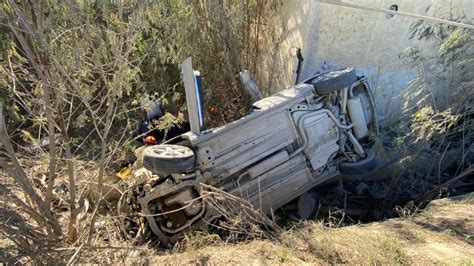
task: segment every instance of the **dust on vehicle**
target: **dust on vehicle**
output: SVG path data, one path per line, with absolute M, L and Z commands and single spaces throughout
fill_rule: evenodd
M 290 88 L 255 102 L 250 113 L 245 117 L 219 128 L 202 131 L 204 119 L 202 106 L 200 73 L 192 69 L 191 59 L 187 59 L 181 67 L 186 92 L 190 131 L 163 143 L 144 148 L 133 170 L 134 188 L 129 197 L 128 203 L 120 207 L 125 209 L 135 207 L 146 219 L 146 224 L 163 244 L 175 243 L 188 231 L 207 231 L 215 227 L 218 221 L 225 218 L 222 211 L 207 205 L 202 196 L 203 186 L 211 186 L 248 201 L 263 214 L 272 215 L 275 210 L 300 197 L 297 214 L 303 219 L 315 209 L 311 202 L 311 194 L 305 192 L 339 179 L 341 174 L 360 175 L 373 171 L 377 166 L 377 158 L 374 148 L 377 131 L 376 115 L 372 92 L 366 77 L 357 75 L 355 69 L 349 68 L 316 75 Z

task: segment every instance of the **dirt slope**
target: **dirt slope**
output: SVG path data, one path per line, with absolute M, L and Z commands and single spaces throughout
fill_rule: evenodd
M 202 236 L 192 240 L 184 252 L 175 252 L 152 257 L 148 260 L 153 263 L 178 264 L 221 264 L 225 263 L 236 264 L 268 264 L 335 263 L 366 264 L 371 263 L 422 264 L 465 264 L 469 265 L 474 263 L 474 193 L 457 200 L 444 199 L 433 202 L 424 212 L 413 217 L 395 219 L 374 223 L 334 229 L 325 228 L 317 222 L 307 222 L 296 228 L 285 233 L 278 242 L 262 241 L 256 241 L 235 245 L 228 245 Z
M 182 246 L 172 251 L 159 251 L 150 247 L 139 247 L 124 243 L 113 243 L 108 248 L 107 243 L 97 247 L 83 248 L 75 263 L 140 264 L 174 265 L 179 264 L 297 264 L 322 264 L 333 263 L 366 264 L 453 264 L 474 265 L 474 192 L 460 199 L 443 199 L 432 202 L 426 210 L 414 216 L 367 224 L 350 226 L 339 228 L 328 228 L 315 221 L 304 222 L 294 228 L 283 233 L 277 241 L 257 240 L 234 245 L 223 243 L 216 235 L 202 234 L 195 235 Z M 7 258 L 12 245 L 0 235 L 0 262 L 15 261 Z M 76 247 L 60 252 L 54 261 L 67 263 L 76 251 Z

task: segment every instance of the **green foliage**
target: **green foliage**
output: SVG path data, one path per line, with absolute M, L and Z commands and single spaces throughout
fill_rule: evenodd
M 273 0 L 254 0 L 250 1 L 168 1 L 157 8 L 149 11 L 148 18 L 153 25 L 164 25 L 160 28 L 167 37 L 160 51 L 167 51 L 169 55 L 161 60 L 176 65 L 182 62 L 187 57 L 192 57 L 195 68 L 201 72 L 204 91 L 204 103 L 208 127 L 220 125 L 221 121 L 228 122 L 240 117 L 247 112 L 250 104 L 248 96 L 240 86 L 238 79 L 238 73 L 244 69 L 252 70 L 255 75 L 256 65 L 261 61 L 258 57 L 261 48 L 259 44 L 263 38 L 262 30 L 264 22 L 269 20 L 270 15 L 278 9 L 281 1 Z M 214 105 L 220 112 L 217 116 L 207 111 Z M 178 98 L 184 100 L 183 94 L 178 94 Z
M 105 130 L 109 107 L 113 108 L 113 121 L 109 138 L 131 137 L 138 121 L 140 103 L 147 98 L 161 101 L 167 113 L 159 126 L 164 128 L 183 121 L 186 109 L 184 90 L 180 80 L 180 62 L 192 55 L 195 68 L 202 72 L 206 111 L 212 106 L 217 106 L 219 113 L 207 115 L 207 126 L 217 126 L 240 117 L 246 113 L 251 102 L 238 81 L 238 72 L 244 69 L 256 69 L 263 34 L 262 29 L 270 14 L 279 8 L 280 0 L 223 1 L 184 1 L 170 0 L 153 2 L 132 1 L 122 2 L 96 2 L 72 1 L 64 2 L 42 1 L 35 4 L 27 2 L 6 2 L 1 6 L 0 47 L 0 90 L 6 99 L 7 119 L 13 138 L 21 139 L 21 130 L 30 133 L 34 139 L 47 135 L 43 93 L 45 82 L 52 91 L 55 122 L 58 126 L 60 112 L 66 119 L 67 130 L 73 147 L 81 156 L 86 155 L 95 158 L 98 151 L 98 130 Z M 15 28 L 29 32 L 25 37 L 32 54 L 24 49 L 24 45 L 13 32 Z M 33 68 L 32 64 L 42 65 L 46 80 Z
M 473 108 L 474 104 L 474 61 L 473 32 L 465 29 L 451 26 L 426 24 L 420 21 L 411 25 L 412 37 L 422 41 L 427 41 L 423 44 L 433 49 L 422 49 L 418 47 L 409 47 L 401 54 L 408 67 L 415 75 L 407 88 L 402 91 L 403 107 L 399 125 L 397 147 L 405 152 L 418 154 L 426 151 L 432 159 L 437 162 L 442 160 L 445 153 L 457 154 L 455 159 L 459 162 L 458 171 L 469 164 L 474 152 L 471 142 L 474 138 Z M 451 10 L 450 15 L 446 19 L 463 22 L 468 22 L 464 17 L 456 16 L 456 10 Z M 434 166 L 429 166 L 426 170 L 428 175 Z M 443 169 L 437 169 L 440 176 Z M 449 173 L 450 176 L 457 173 Z
M 412 36 L 422 40 L 429 40 L 435 47 L 437 53 L 429 55 L 424 51 L 417 47 L 406 48 L 402 55 L 410 68 L 416 71 L 416 77 L 406 90 L 403 96 L 407 99 L 407 106 L 411 106 L 423 104 L 431 105 L 434 109 L 443 110 L 450 107 L 461 98 L 472 97 L 472 89 L 464 86 L 466 82 L 472 81 L 474 77 L 472 71 L 474 68 L 474 53 L 472 45 L 473 37 L 472 31 L 451 26 L 426 24 L 420 21 L 411 25 Z M 465 22 L 463 17 L 456 17 L 453 15 L 447 19 Z M 463 109 L 467 106 L 467 102 L 455 107 Z M 456 113 L 462 111 L 457 109 L 453 111 Z
M 420 109 L 412 115 L 412 124 L 410 135 L 412 135 L 415 143 L 425 140 L 432 140 L 434 136 L 445 134 L 448 130 L 453 128 L 459 120 L 461 116 L 459 115 L 451 115 L 452 109 L 448 109 L 441 112 L 435 111 L 429 106 Z
M 160 121 L 158 125 L 158 128 L 163 130 L 169 128 L 175 124 L 182 124 L 185 120 L 184 121 L 184 116 L 182 113 L 178 113 L 177 117 L 170 113 L 165 113 L 160 119 Z
M 444 56 L 448 53 L 464 47 L 468 45 L 471 40 L 470 33 L 470 31 L 465 29 L 460 28 L 455 30 L 451 33 L 449 35 L 442 43 L 439 50 L 440 54 L 440 55 Z

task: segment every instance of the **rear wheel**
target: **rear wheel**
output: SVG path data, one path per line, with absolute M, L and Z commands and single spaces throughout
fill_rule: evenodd
M 167 174 L 188 172 L 193 170 L 195 162 L 195 156 L 193 151 L 189 148 L 181 145 L 162 144 L 148 147 L 143 151 L 143 161 L 144 167 L 154 173 L 161 174 Z
M 373 171 L 377 168 L 378 162 L 375 152 L 373 149 L 369 149 L 371 150 L 366 150 L 367 155 L 366 158 L 356 162 L 343 162 L 339 164 L 339 169 L 341 173 L 348 175 L 362 175 L 367 174 Z
M 313 85 L 315 89 L 318 94 L 326 94 L 332 92 L 337 91 L 343 88 L 351 85 L 357 81 L 357 76 L 355 70 L 352 68 L 344 68 L 346 69 L 337 70 L 322 74 L 311 80 L 311 84 Z

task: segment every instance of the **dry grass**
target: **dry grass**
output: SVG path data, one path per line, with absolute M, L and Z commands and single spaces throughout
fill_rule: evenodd
M 0 262 L 27 262 L 84 263 L 111 263 L 202 264 L 297 264 L 308 263 L 315 264 L 336 263 L 359 264 L 398 264 L 421 263 L 473 263 L 474 253 L 473 245 L 474 219 L 474 193 L 462 198 L 455 200 L 444 199 L 432 202 L 426 210 L 419 214 L 405 216 L 404 218 L 389 220 L 383 222 L 337 228 L 329 227 L 318 221 L 303 222 L 283 231 L 274 231 L 271 240 L 262 240 L 263 234 L 259 233 L 248 241 L 240 241 L 234 244 L 224 241 L 216 235 L 196 232 L 188 236 L 171 250 L 161 250 L 154 248 L 154 244 L 139 246 L 133 244 L 120 233 L 117 215 L 113 209 L 98 214 L 94 234 L 90 245 L 83 240 L 87 235 L 88 215 L 79 225 L 80 236 L 77 244 L 38 249 L 38 253 L 28 254 L 15 248 L 12 242 L 0 235 Z M 38 177 L 46 172 L 46 167 L 29 168 L 33 177 Z M 79 191 L 84 192 L 87 182 L 79 182 Z M 66 217 L 60 217 L 61 224 L 66 224 Z M 65 178 L 58 177 L 58 184 L 62 182 Z M 80 177 L 84 180 L 91 179 L 84 176 Z M 238 224 L 244 229 L 245 224 Z M 86 171 L 90 166 L 84 165 Z M 63 204 L 57 204 L 58 209 Z
M 338 228 L 328 228 L 316 221 L 304 222 L 292 229 L 283 232 L 278 241 L 258 240 L 234 245 L 228 244 L 198 235 L 190 239 L 187 247 L 181 252 L 171 252 L 161 256 L 156 256 L 151 261 L 155 263 L 200 263 L 219 264 L 223 263 L 240 264 L 297 264 L 308 263 L 315 264 L 334 263 L 357 264 L 384 264 L 443 263 L 474 264 L 474 250 L 468 233 L 474 231 L 474 205 L 471 199 L 453 202 L 448 201 L 427 211 L 408 219 L 395 219 L 382 222 Z M 464 233 L 458 232 L 461 227 Z
M 336 229 L 325 228 L 321 224 L 310 222 L 303 225 L 303 227 L 287 232 L 282 239 L 282 244 L 288 247 L 297 247 L 301 250 L 325 261 L 331 263 L 353 263 L 372 264 L 377 263 L 400 264 L 407 263 L 408 259 L 404 250 L 401 244 L 394 234 L 384 232 L 380 233 L 375 231 L 370 227 L 354 226 Z
M 137 247 L 116 234 L 117 230 L 115 219 L 111 214 L 98 217 L 101 226 L 96 226 L 96 234 L 91 244 L 49 250 L 48 254 L 44 256 L 32 257 L 33 260 L 61 263 L 74 262 L 78 263 L 173 264 L 319 264 L 334 263 L 357 264 L 384 264 L 443 263 L 473 264 L 474 250 L 472 243 L 472 232 L 474 232 L 474 207 L 473 194 L 460 200 L 437 200 L 426 211 L 408 218 L 393 219 L 382 222 L 338 228 L 329 228 L 317 221 L 303 222 L 290 229 L 283 231 L 276 240 L 253 240 L 235 244 L 227 243 L 214 234 L 196 233 L 187 236 L 185 240 L 170 250 L 159 250 L 146 245 Z M 18 254 L 9 242 L 2 238 L 0 242 L 1 248 L 0 261 L 13 262 Z M 24 258 L 21 262 L 27 262 Z
M 314 221 L 303 222 L 272 236 L 270 240 L 264 240 L 254 237 L 247 241 L 241 241 L 233 244 L 222 240 L 217 235 L 196 232 L 188 236 L 171 250 L 159 250 L 150 245 L 136 246 L 120 234 L 117 216 L 113 209 L 98 214 L 94 234 L 90 244 L 84 244 L 87 233 L 88 217 L 79 224 L 80 235 L 77 244 L 60 247 L 52 247 L 34 254 L 28 254 L 15 248 L 12 242 L 0 235 L 0 262 L 25 262 L 86 263 L 118 263 L 133 264 L 137 263 L 174 264 L 289 264 L 309 263 L 314 264 L 336 263 L 359 264 L 398 264 L 421 263 L 473 263 L 474 253 L 473 245 L 474 219 L 474 193 L 459 200 L 444 199 L 435 201 L 422 213 L 377 223 L 336 228 L 325 226 L 322 222 Z M 33 177 L 38 177 L 46 172 L 46 167 L 29 168 Z M 85 182 L 79 182 L 78 187 L 86 189 Z M 65 178 L 58 177 L 58 184 L 62 182 Z M 82 181 L 90 179 L 85 176 L 81 176 Z M 60 219 L 64 224 L 68 219 Z M 84 165 L 86 171 L 90 166 Z

